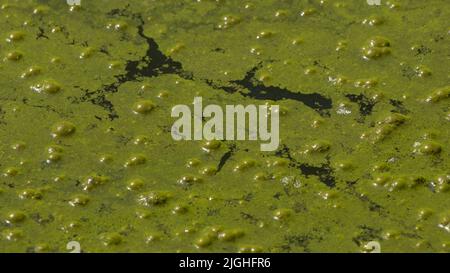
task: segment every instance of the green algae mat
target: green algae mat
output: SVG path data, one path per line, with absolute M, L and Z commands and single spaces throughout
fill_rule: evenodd
M 450 3 L 445 0 L 413 1 L 378 1 L 286 0 L 243 1 L 239 0 L 157 1 L 82 0 L 80 5 L 71 5 L 61 0 L 0 0 L 0 252 L 69 252 L 73 246 L 84 252 L 370 252 L 375 242 L 383 252 L 450 252 L 450 165 L 449 156 L 450 102 L 450 43 Z M 191 105 L 195 97 L 201 97 L 204 105 L 279 105 L 279 145 L 275 151 L 260 151 L 260 141 L 207 140 L 175 141 L 170 133 L 174 120 L 170 110 L 176 105 Z

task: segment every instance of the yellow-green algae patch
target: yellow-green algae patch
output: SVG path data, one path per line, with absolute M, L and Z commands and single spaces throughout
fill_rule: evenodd
M 379 241 L 383 252 L 447 252 L 450 233 L 449 92 L 449 2 L 444 0 L 383 2 L 381 6 L 370 6 L 364 1 L 280 1 L 276 0 L 242 1 L 126 1 L 110 0 L 82 1 L 81 7 L 70 7 L 63 1 L 1 0 L 0 5 L 0 227 L 0 252 L 67 252 L 66 243 L 77 240 L 84 252 L 362 252 L 369 241 Z M 176 104 L 191 104 L 195 96 L 202 96 L 204 104 L 280 104 L 280 149 L 271 153 L 260 152 L 258 142 L 198 141 L 174 142 L 170 134 L 170 110 Z

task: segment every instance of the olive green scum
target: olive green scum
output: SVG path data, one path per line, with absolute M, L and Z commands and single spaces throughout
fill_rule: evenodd
M 365 1 L 299 0 L 214 0 L 155 1 L 83 0 L 80 6 L 69 6 L 64 0 L 0 0 L 0 252 L 68 252 L 66 244 L 76 240 L 86 252 L 367 252 L 366 243 L 378 240 L 382 252 L 450 252 L 450 190 L 449 131 L 450 113 L 449 34 L 450 2 L 445 0 L 413 1 L 381 1 L 381 6 L 369 5 Z M 202 96 L 204 104 L 233 105 L 280 105 L 280 146 L 276 152 L 261 152 L 256 141 L 174 141 L 169 133 L 174 120 L 170 115 L 171 108 L 178 104 L 190 104 L 195 96 Z

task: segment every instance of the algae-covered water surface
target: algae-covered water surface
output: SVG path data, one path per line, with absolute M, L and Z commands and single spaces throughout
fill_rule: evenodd
M 62 0 L 0 0 L 0 252 L 68 252 L 66 244 L 77 241 L 84 252 L 367 252 L 369 242 L 378 242 L 382 252 L 450 252 L 450 164 L 449 160 L 450 84 L 449 64 L 450 4 L 447 0 L 413 1 L 381 1 L 381 5 L 369 5 L 367 1 L 297 0 L 214 0 L 154 1 L 84 0 L 73 6 Z M 261 151 L 259 141 L 207 140 L 175 141 L 171 135 L 171 108 L 180 104 L 191 105 L 195 97 L 202 97 L 204 105 L 278 105 L 280 144 L 275 151 Z

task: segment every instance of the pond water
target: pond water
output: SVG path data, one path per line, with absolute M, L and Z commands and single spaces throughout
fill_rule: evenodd
M 87 252 L 363 252 L 371 241 L 379 241 L 382 252 L 446 252 L 450 251 L 449 64 L 450 3 L 444 0 L 416 1 L 381 1 L 381 5 L 368 5 L 366 1 L 274 0 L 246 1 L 237 0 L 153 1 L 83 0 L 80 6 L 70 6 L 64 1 L 0 0 L 0 252 L 68 252 L 66 244 L 74 240 Z M 280 146 L 275 152 L 262 152 L 258 141 L 173 141 L 170 128 L 175 120 L 170 114 L 173 105 L 190 104 L 199 95 L 205 105 L 280 105 Z

